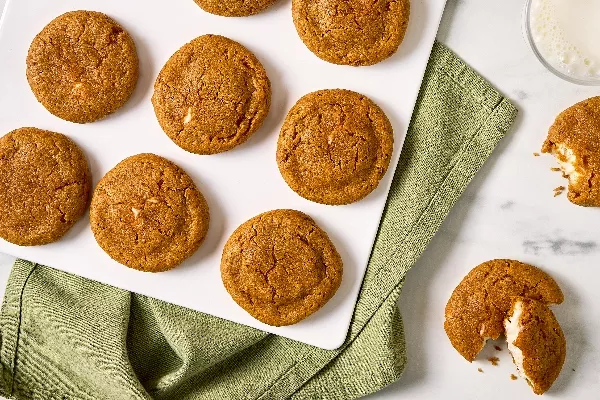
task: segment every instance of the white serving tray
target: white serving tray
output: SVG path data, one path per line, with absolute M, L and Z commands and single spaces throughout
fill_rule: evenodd
M 223 18 L 206 13 L 191 0 L 154 1 L 132 0 L 8 0 L 0 26 L 0 136 L 22 126 L 31 126 L 67 134 L 81 146 L 90 161 L 94 184 L 121 160 L 133 154 L 152 152 L 176 162 L 190 174 L 206 197 L 211 211 L 211 224 L 208 237 L 196 254 L 179 267 L 166 273 L 151 274 L 134 271 L 111 260 L 96 243 L 89 227 L 89 218 L 83 218 L 60 242 L 40 247 L 19 247 L 0 240 L 0 251 L 125 289 L 153 297 L 326 349 L 335 349 L 344 342 L 391 182 L 446 0 L 412 0 L 411 18 L 406 38 L 398 53 L 388 60 L 375 66 L 358 68 L 333 65 L 316 58 L 301 42 L 293 26 L 290 0 L 281 0 L 265 13 L 245 18 Z M 281 178 L 275 160 L 276 144 L 280 127 L 289 109 L 304 94 L 324 88 L 345 88 L 365 94 L 379 104 L 389 117 L 395 129 L 395 149 L 390 169 L 377 190 L 360 203 L 341 207 L 318 205 L 296 195 Z M 234 150 L 220 155 L 202 156 L 187 153 L 171 142 L 157 123 L 150 100 L 156 76 L 169 57 L 186 42 L 206 33 L 220 34 L 241 42 L 253 52 L 264 65 L 272 83 L 272 109 L 262 128 L 246 143 Z M 345 274 L 339 291 L 323 309 L 295 326 L 275 328 L 256 321 L 232 300 L 221 283 L 219 266 L 222 249 L 227 239 L 237 226 L 259 213 L 277 208 L 290 208 L 309 213 L 329 235 L 343 258 Z M 129 31 L 137 46 L 140 63 L 140 79 L 132 98 L 121 110 L 102 121 L 84 125 L 73 124 L 54 117 L 37 102 L 28 85 L 25 74 L 25 61 L 29 45 L 36 34 L 57 15 L 76 9 L 101 11 L 113 17 Z

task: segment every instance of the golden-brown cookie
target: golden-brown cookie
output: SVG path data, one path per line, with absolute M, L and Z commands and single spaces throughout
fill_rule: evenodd
M 390 57 L 397 51 L 403 40 L 408 26 L 410 14 L 410 0 L 293 0 L 292 7 L 293 18 L 298 34 L 307 47 L 316 55 L 326 61 L 336 64 L 359 66 L 365 66 L 375 64 Z
M 128 267 L 148 272 L 160 272 L 174 268 L 194 253 L 205 239 L 209 225 L 209 210 L 205 199 L 192 180 L 184 171 L 172 162 L 153 154 L 141 154 L 126 158 L 104 176 L 94 191 L 90 211 L 91 228 L 100 247 L 114 260 Z
M 564 299 L 561 289 L 553 279 L 543 271 L 533 266 L 513 260 L 504 260 L 500 259 L 486 262 L 474 268 L 455 289 L 446 305 L 444 328 L 454 348 L 468 361 L 473 361 L 484 346 L 487 339 L 496 339 L 504 333 L 503 321 L 512 304 L 512 296 L 522 296 L 546 303 L 561 304 Z
M 510 353 L 520 373 L 533 389 L 534 393 L 540 395 L 546 392 L 558 377 L 564 363 L 566 355 L 566 341 L 561 328 L 553 313 L 545 304 L 538 301 L 522 297 L 515 297 L 505 322 L 506 336 Z
M 557 158 L 564 176 L 569 179 L 569 189 L 568 198 L 572 203 L 582 206 L 589 206 L 600 207 L 600 97 L 593 97 L 571 107 L 559 114 L 549 131 L 548 136 L 542 147 L 542 152 L 552 154 Z
M 324 90 L 308 94 L 299 100 L 289 113 L 281 130 L 277 151 L 277 161 L 281 174 L 291 189 L 306 199 L 323 204 L 342 205 L 359 201 L 375 190 L 387 171 L 393 151 L 394 138 L 392 126 L 384 113 L 375 103 L 365 96 L 351 91 L 339 90 Z
M 129 34 L 114 20 L 102 13 L 89 11 L 73 11 L 61 15 L 48 24 L 34 39 L 30 46 L 27 61 L 27 78 L 31 88 L 37 99 L 49 112 L 62 119 L 78 123 L 88 123 L 101 119 L 114 112 L 126 103 L 135 89 L 138 77 L 138 59 L 135 45 Z
M 217 15 L 228 17 L 242 17 L 256 14 L 264 10 L 277 1 L 278 0 L 194 0 L 201 8 L 210 13 Z
M 221 266 L 222 279 L 226 289 L 235 301 L 251 315 L 263 323 L 274 326 L 283 326 L 297 323 L 315 312 L 331 299 L 340 285 L 343 271 L 342 260 L 326 233 L 306 214 L 292 210 L 275 210 L 256 216 L 238 227 L 228 240 L 223 251 Z
M 0 216 L 0 237 L 16 245 L 29 246 L 47 244 L 58 240 L 79 220 L 87 208 L 91 186 L 91 176 L 87 161 L 83 153 L 75 143 L 64 135 L 34 128 L 19 128 L 0 138 Z
M 213 154 L 227 151 L 246 141 L 262 124 L 269 111 L 271 95 L 270 82 L 263 67 L 255 56 L 239 43 L 225 37 L 216 35 L 204 35 L 185 45 L 170 58 L 160 73 L 156 81 L 152 100 L 158 121 L 165 132 L 178 146 L 190 152 L 200 154 Z

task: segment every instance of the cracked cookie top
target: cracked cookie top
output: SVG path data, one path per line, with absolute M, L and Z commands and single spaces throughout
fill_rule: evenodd
M 148 272 L 160 272 L 174 268 L 194 253 L 205 239 L 209 225 L 209 210 L 205 199 L 192 180 L 184 171 L 172 162 L 153 154 L 140 154 L 125 159 L 103 177 L 94 191 L 90 209 L 90 220 L 93 233 L 98 244 L 114 260 L 128 267 Z
M 251 315 L 263 323 L 274 326 L 283 326 L 297 323 L 315 312 L 331 299 L 340 285 L 343 271 L 342 260 L 326 233 L 306 214 L 292 210 L 275 210 L 256 216 L 238 227 L 228 240 L 223 251 L 221 266 L 222 279 L 226 289 L 235 301 Z
M 548 304 L 561 304 L 564 299 L 561 289 L 553 279 L 543 271 L 533 266 L 513 260 L 504 260 L 500 259 L 486 262 L 474 268 L 455 289 L 446 305 L 444 327 L 447 335 L 455 349 L 468 361 L 473 361 L 482 349 L 487 339 L 496 339 L 504 333 L 503 322 L 512 305 L 512 297 L 520 296 L 536 300 Z
M 292 7 L 293 18 L 298 34 L 307 47 L 316 55 L 323 60 L 336 64 L 359 66 L 365 66 L 375 64 L 388 58 L 394 54 L 402 43 L 408 26 L 410 14 L 410 0 L 293 0 Z
M 559 163 L 564 177 L 569 179 L 569 188 L 568 199 L 576 205 L 600 207 L 600 97 L 593 97 L 570 107 L 558 115 L 554 123 L 551 127 L 542 148 L 542 152 L 554 154 Z
M 189 152 L 200 154 L 214 154 L 230 150 L 246 141 L 262 124 L 268 113 L 270 106 L 271 93 L 270 82 L 262 65 L 252 53 L 240 44 L 230 39 L 216 35 L 204 35 L 185 45 L 170 58 L 161 71 L 155 83 L 152 101 L 157 119 L 165 133 L 180 147 Z
M 126 103 L 135 89 L 138 77 L 138 59 L 135 45 L 129 34 L 117 23 L 105 14 L 88 11 L 73 11 L 62 15 L 53 20 L 36 36 L 31 44 L 27 58 L 27 78 L 31 88 L 37 99 L 49 112 L 62 119 L 78 123 L 88 123 L 101 119 L 114 112 Z
M 359 201 L 375 190 L 387 171 L 393 151 L 394 138 L 392 126 L 383 111 L 372 101 L 361 94 L 346 90 L 337 89 L 314 92 L 302 97 L 289 112 L 280 133 L 277 150 L 277 161 L 281 174 L 291 189 L 306 199 L 319 203 L 333 205 L 342 205 Z
M 278 0 L 194 0 L 201 8 L 210 13 L 217 15 L 228 17 L 242 17 L 256 14 L 264 10 L 277 1 Z
M 75 143 L 64 135 L 33 128 L 20 128 L 0 138 L 0 216 L 0 237 L 14 244 L 25 246 L 48 244 L 61 238 L 85 212 L 88 204 L 91 187 L 91 176 L 87 161 L 83 153 Z

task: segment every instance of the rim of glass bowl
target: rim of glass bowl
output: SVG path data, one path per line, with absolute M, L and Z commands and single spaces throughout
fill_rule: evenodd
M 532 35 L 530 22 L 531 16 L 531 9 L 533 0 L 527 0 L 523 14 L 523 25 L 526 38 L 535 56 L 545 68 L 556 76 L 564 80 L 575 84 L 589 86 L 600 86 L 600 78 L 596 78 L 582 79 L 571 76 L 563 72 L 552 65 L 545 59 L 537 47 Z

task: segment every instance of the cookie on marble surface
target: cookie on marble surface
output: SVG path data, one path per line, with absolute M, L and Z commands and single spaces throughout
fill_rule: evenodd
M 509 350 L 518 369 L 520 374 L 533 389 L 534 393 L 540 395 L 546 392 L 558 377 L 560 373 L 566 357 L 566 340 L 562 330 L 552 311 L 544 303 L 524 297 L 515 297 L 512 301 L 512 306 L 504 322 Z
M 394 54 L 402 43 L 408 26 L 410 14 L 410 0 L 376 0 L 372 1 L 358 0 L 293 0 L 292 7 L 293 18 L 298 34 L 308 49 L 323 60 L 336 64 L 359 66 L 366 66 L 375 64 L 388 58 Z
M 319 203 L 331 205 L 342 205 L 359 201 L 375 190 L 387 171 L 393 151 L 394 139 L 392 126 L 384 112 L 372 101 L 364 95 L 346 90 L 337 89 L 314 92 L 301 98 L 289 112 L 280 133 L 277 150 L 277 161 L 281 174 L 291 189 L 306 199 Z
M 237 228 L 225 245 L 221 263 L 222 281 L 233 300 L 257 320 L 272 326 L 282 326 L 294 324 L 306 318 L 318 310 L 331 299 L 339 287 L 342 279 L 343 269 L 342 259 L 327 235 L 308 215 L 295 210 L 275 210 L 254 217 Z
M 547 304 L 561 304 L 564 299 L 563 293 L 557 283 L 545 272 L 533 266 L 513 260 L 498 259 L 485 262 L 470 271 L 453 292 L 445 308 L 445 318 L 444 329 L 454 348 L 468 361 L 473 361 L 484 346 L 488 338 L 496 339 L 504 334 L 503 322 L 512 305 L 512 297 L 521 296 L 540 301 Z
M 194 0 L 201 8 L 210 13 L 217 15 L 228 17 L 241 17 L 253 15 L 259 13 L 267 8 L 278 0 Z
M 27 78 L 31 88 L 37 99 L 49 112 L 62 119 L 77 123 L 88 123 L 101 119 L 114 112 L 126 103 L 134 91 L 138 78 L 138 59 L 135 45 L 129 34 L 116 22 L 105 14 L 91 11 L 74 11 L 63 14 L 51 21 L 34 39 L 30 46 L 27 58 Z
M 214 154 L 230 150 L 246 141 L 261 125 L 266 117 L 270 108 L 271 94 L 270 82 L 262 65 L 252 53 L 240 44 L 223 36 L 213 35 L 204 35 L 185 45 L 170 58 L 161 71 L 155 83 L 152 101 L 158 121 L 165 132 L 178 146 L 189 152 L 200 154 Z
M 569 187 L 568 198 L 572 203 L 582 206 L 589 206 L 600 207 L 600 96 L 588 99 L 573 106 L 560 113 L 551 127 L 542 148 L 542 153 L 552 153 L 558 161 L 564 177 L 569 179 Z
M 122 161 L 102 178 L 94 192 L 90 209 L 91 228 L 98 244 L 114 260 L 128 267 L 147 272 L 162 272 L 176 267 L 195 252 L 206 237 L 209 225 L 209 209 L 205 199 L 192 180 L 180 167 L 165 159 L 153 154 L 138 154 Z
M 43 245 L 57 241 L 83 216 L 88 205 L 91 188 L 91 174 L 86 158 L 78 146 L 70 139 L 64 135 L 35 128 L 21 128 L 11 132 L 0 138 L 0 216 L 0 237 L 14 244 L 25 246 Z

